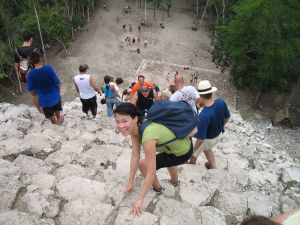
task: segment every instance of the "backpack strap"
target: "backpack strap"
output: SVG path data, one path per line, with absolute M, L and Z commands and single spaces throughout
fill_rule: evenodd
M 152 122 L 152 120 L 148 119 L 142 123 L 139 127 L 139 136 L 142 137 L 143 135 L 143 133 L 147 126 L 151 124 Z M 167 149 L 170 150 L 168 146 L 167 145 L 177 140 L 178 138 L 176 137 L 164 143 L 160 144 L 156 144 L 156 147 L 159 147 L 166 146 Z
M 20 60 L 21 58 L 21 57 L 18 51 L 17 47 L 15 47 L 15 51 L 19 58 Z

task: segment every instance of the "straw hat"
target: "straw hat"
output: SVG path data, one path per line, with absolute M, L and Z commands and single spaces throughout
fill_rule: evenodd
M 198 90 L 199 94 L 203 94 L 201 95 L 206 94 L 212 93 L 218 90 L 217 89 L 216 87 L 212 87 L 209 81 L 207 80 L 203 80 L 199 82 L 198 86 Z

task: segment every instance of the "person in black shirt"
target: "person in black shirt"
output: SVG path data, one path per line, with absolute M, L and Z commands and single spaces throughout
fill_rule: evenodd
M 31 46 L 33 41 L 33 33 L 29 31 L 26 31 L 22 33 L 23 44 L 21 47 L 17 47 L 15 50 L 14 56 L 15 62 L 15 70 L 20 80 L 21 81 L 26 83 L 27 81 L 27 74 L 30 69 L 33 68 L 29 60 L 29 55 L 33 52 L 34 48 L 34 47 Z
M 154 101 L 159 101 L 159 98 L 156 91 L 153 89 L 147 86 L 142 86 L 134 95 L 131 101 L 132 104 L 134 104 L 139 112 L 140 113 L 145 116 L 145 114 L 150 108 L 153 105 Z

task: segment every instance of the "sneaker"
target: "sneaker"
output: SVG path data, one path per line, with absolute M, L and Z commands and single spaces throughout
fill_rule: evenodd
M 87 113 L 83 113 L 83 118 L 89 118 L 89 115 Z
M 154 192 L 155 190 L 156 194 L 156 195 L 160 195 L 164 194 L 165 190 L 165 188 L 161 187 L 157 189 L 156 188 L 152 188 Z
M 96 118 L 91 119 L 96 122 L 98 122 L 100 120 Z

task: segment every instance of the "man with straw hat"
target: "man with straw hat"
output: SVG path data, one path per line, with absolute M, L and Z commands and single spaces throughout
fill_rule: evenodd
M 194 145 L 194 152 L 192 156 L 189 161 L 190 164 L 196 164 L 197 158 L 203 150 L 208 161 L 204 164 L 207 169 L 215 169 L 216 165 L 215 158 L 212 149 L 220 140 L 224 131 L 224 125 L 228 122 L 230 115 L 228 108 L 224 100 L 220 98 L 214 100 L 212 97 L 213 92 L 217 91 L 217 87 L 212 87 L 208 80 L 199 81 L 198 90 L 200 97 L 198 103 L 204 106 L 202 110 L 199 114 L 197 120 L 197 127 L 198 131 L 195 135 L 196 141 Z

